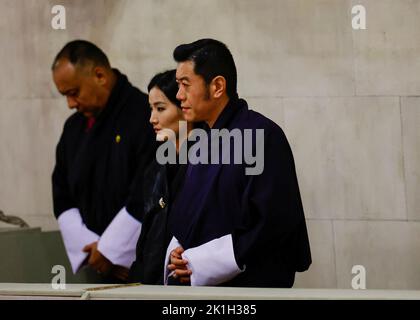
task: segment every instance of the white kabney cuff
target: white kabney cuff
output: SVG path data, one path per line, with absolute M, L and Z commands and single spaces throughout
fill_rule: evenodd
M 136 257 L 136 247 L 139 236 L 141 232 L 142 224 L 128 213 L 124 206 L 119 212 L 104 232 L 101 237 L 98 244 L 98 250 L 109 260 L 114 264 L 128 268 L 130 268 Z
M 72 268 L 73 274 L 77 272 L 88 255 L 88 253 L 83 252 L 83 248 L 87 245 L 92 243 L 98 241 L 99 237 L 97 234 L 89 230 L 83 222 L 80 212 L 76 207 L 63 212 L 57 219 L 65 247 Z
M 188 261 L 188 267 L 192 272 L 190 280 L 191 280 L 191 286 L 208 286 L 217 285 L 230 280 L 245 270 L 245 265 L 243 270 L 239 269 L 234 256 L 233 243 L 231 234 L 215 239 L 197 247 L 191 248 L 183 252 L 182 258 Z
M 168 267 L 170 256 L 171 251 L 180 246 L 182 246 L 181 245 L 178 240 L 174 237 L 171 240 L 171 241 L 168 246 L 166 253 L 164 265 L 164 285 L 167 285 L 168 281 L 168 278 L 171 274 L 168 269 L 167 267 Z

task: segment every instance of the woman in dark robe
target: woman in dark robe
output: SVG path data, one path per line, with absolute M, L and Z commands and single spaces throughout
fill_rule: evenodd
M 138 181 L 142 181 L 138 194 L 142 196 L 132 198 L 127 205 L 128 210 L 134 211 L 143 208 L 142 228 L 136 250 L 136 259 L 130 269 L 129 278 L 130 282 L 140 282 L 144 284 L 163 284 L 164 265 L 166 249 L 172 236 L 167 226 L 168 213 L 171 205 L 182 182 L 185 175 L 185 165 L 179 164 L 179 160 L 174 163 L 162 164 L 155 158 L 144 173 L 144 177 L 138 177 Z M 178 87 L 175 77 L 176 70 L 170 70 L 154 76 L 148 86 L 151 114 L 150 121 L 156 133 L 156 140 L 162 143 L 172 140 L 176 155 L 183 142 L 191 128 L 191 124 L 187 124 L 185 138 L 180 133 L 180 121 L 184 121 L 183 113 L 180 107 L 180 103 L 176 98 Z

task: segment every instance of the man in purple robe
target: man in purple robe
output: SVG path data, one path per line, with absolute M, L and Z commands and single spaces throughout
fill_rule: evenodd
M 188 155 L 189 159 L 185 180 L 169 214 L 169 228 L 174 236 L 167 250 L 165 266 L 165 282 L 171 284 L 188 284 L 195 286 L 289 287 L 293 286 L 296 271 L 302 272 L 308 269 L 311 263 L 311 255 L 305 219 L 292 152 L 286 137 L 281 128 L 268 118 L 249 109 L 246 101 L 238 98 L 236 66 L 229 50 L 222 42 L 211 39 L 202 39 L 189 44 L 179 45 L 174 52 L 174 58 L 178 63 L 176 76 L 179 87 L 178 96 L 186 121 L 203 122 L 196 149 L 192 146 Z M 252 150 L 263 163 L 256 163 L 253 169 L 246 160 L 246 152 Z M 221 132 L 234 138 L 234 146 L 230 144 L 233 139 L 217 139 Z M 191 150 L 197 150 L 196 157 L 202 161 L 191 161 Z M 231 151 L 227 158 L 221 151 Z M 241 156 L 237 159 L 238 149 Z M 215 149 L 219 150 L 215 156 Z

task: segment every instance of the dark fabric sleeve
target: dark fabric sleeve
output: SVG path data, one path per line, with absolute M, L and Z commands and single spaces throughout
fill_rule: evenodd
M 55 217 L 57 218 L 65 211 L 69 209 L 77 207 L 70 194 L 67 177 L 67 168 L 65 152 L 65 142 L 64 131 L 56 148 L 56 163 L 53 171 L 52 178 L 53 207 Z
M 137 167 L 135 171 L 135 175 L 130 185 L 128 199 L 127 197 L 126 206 L 127 212 L 133 216 L 137 220 L 141 222 L 143 221 L 144 211 L 144 189 L 145 173 L 147 168 L 154 158 L 156 150 L 155 134 L 152 127 L 149 123 L 144 121 L 141 126 L 139 132 L 141 136 L 136 152 L 136 159 Z
M 280 250 L 290 245 L 299 240 L 293 239 L 294 235 L 304 226 L 306 236 L 306 228 L 293 157 L 289 144 L 283 132 L 279 127 L 276 131 L 265 132 L 264 151 L 264 170 L 260 175 L 250 176 L 242 200 L 242 211 L 237 220 L 237 227 L 232 235 L 235 257 L 239 267 L 241 268 L 263 251 L 272 248 L 266 254 L 273 255 L 273 247 Z

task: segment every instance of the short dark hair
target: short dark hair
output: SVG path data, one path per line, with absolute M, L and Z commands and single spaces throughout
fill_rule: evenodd
M 237 98 L 237 73 L 235 63 L 232 55 L 227 46 L 222 42 L 212 39 L 201 39 L 194 42 L 177 46 L 173 52 L 173 56 L 176 62 L 181 62 L 190 61 L 194 62 L 194 72 L 202 77 L 207 85 L 217 76 L 223 76 L 226 80 L 226 91 L 229 98 Z
M 68 42 L 60 51 L 56 56 L 52 65 L 52 70 L 54 70 L 57 61 L 63 58 L 67 59 L 74 65 L 78 65 L 83 66 L 88 63 L 92 63 L 95 67 L 100 66 L 110 68 L 110 64 L 108 59 L 105 53 L 98 47 L 94 44 L 88 41 L 84 40 L 73 40 L 75 41 Z
M 170 101 L 180 108 L 181 107 L 181 103 L 176 97 L 178 90 L 178 85 L 176 81 L 176 70 L 175 69 L 171 70 L 156 74 L 151 80 L 148 86 L 148 92 L 150 92 L 152 88 L 156 87 L 160 89 Z

